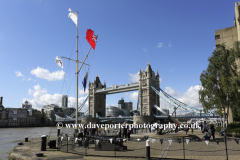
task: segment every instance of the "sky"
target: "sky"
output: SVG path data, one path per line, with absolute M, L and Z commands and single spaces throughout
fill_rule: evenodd
M 83 61 L 90 47 L 85 37 L 87 29 L 92 29 L 98 38 L 95 50 L 91 50 L 85 62 L 91 66 L 84 65 L 79 74 L 79 101 L 83 102 L 89 91 L 83 91 L 82 81 L 86 72 L 89 68 L 88 82 L 93 82 L 97 74 L 102 83 L 106 82 L 107 87 L 137 82 L 140 68 L 145 70 L 149 61 L 154 72 L 158 71 L 161 79 L 160 88 L 181 101 L 193 107 L 203 109 L 198 99 L 198 91 L 201 87 L 200 74 L 207 69 L 208 60 L 215 48 L 215 30 L 226 28 L 234 25 L 234 8 L 236 0 L 213 0 L 209 1 L 195 0 L 170 0 L 166 1 L 160 0 L 114 0 L 80 0 L 65 1 L 51 0 L 1 0 L 0 5 L 0 91 L 0 96 L 3 96 L 3 106 L 9 108 L 20 108 L 22 103 L 27 100 L 32 104 L 33 108 L 40 110 L 44 105 L 53 104 L 61 105 L 61 96 L 67 94 L 69 98 L 69 106 L 76 107 L 76 62 L 62 58 L 64 70 L 55 64 L 55 56 L 76 59 L 76 41 L 77 29 L 75 24 L 68 16 L 69 8 L 78 13 L 79 61 Z M 116 94 L 107 95 L 106 106 L 118 106 L 118 100 L 124 98 L 125 102 L 133 101 L 133 108 L 136 108 L 138 91 L 133 91 Z M 161 107 L 170 109 L 170 114 L 173 110 L 161 98 Z M 83 107 L 83 111 L 87 111 L 88 103 Z M 177 114 L 183 113 L 177 110 Z

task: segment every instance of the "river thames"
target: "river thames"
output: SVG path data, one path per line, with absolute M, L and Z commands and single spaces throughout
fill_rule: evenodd
M 8 151 L 10 153 L 12 148 L 17 145 L 18 142 L 23 142 L 24 144 L 25 138 L 26 137 L 30 138 L 29 139 L 30 142 L 31 140 L 31 138 L 35 138 L 39 137 L 39 138 L 43 135 L 50 135 L 56 136 L 57 134 L 57 127 L 35 127 L 29 128 L 31 127 L 27 127 L 25 128 L 0 128 L 0 159 L 3 160 L 8 159 L 9 153 L 8 155 Z M 62 128 L 61 131 L 62 132 L 72 135 L 74 131 L 73 128 L 69 129 L 65 128 Z M 40 143 L 39 146 L 40 148 Z

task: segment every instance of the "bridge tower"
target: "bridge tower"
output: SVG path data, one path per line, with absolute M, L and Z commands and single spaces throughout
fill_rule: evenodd
M 156 76 L 155 73 L 152 69 L 150 64 L 149 61 L 145 71 L 142 71 L 140 67 L 139 78 L 139 85 L 140 103 L 140 115 L 143 116 L 150 116 L 159 115 L 159 111 L 153 106 L 155 105 L 160 106 L 160 100 L 158 95 L 152 90 L 151 86 L 152 86 L 158 90 L 159 90 L 160 86 L 159 81 L 160 78 L 157 70 Z
M 99 94 L 95 93 L 96 89 L 99 89 L 106 88 L 106 85 L 105 81 L 103 86 L 102 84 L 98 76 L 99 75 L 97 75 L 93 83 L 90 83 L 90 80 L 89 83 L 89 100 L 88 115 L 90 115 L 94 118 L 99 117 L 105 117 L 105 112 L 106 98 L 106 94 Z

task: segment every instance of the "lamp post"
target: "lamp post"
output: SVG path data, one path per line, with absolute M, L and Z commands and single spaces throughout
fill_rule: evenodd
M 200 109 L 200 119 L 201 117 L 202 109 L 201 111 Z
M 176 109 L 178 108 L 174 107 L 175 117 L 176 120 Z

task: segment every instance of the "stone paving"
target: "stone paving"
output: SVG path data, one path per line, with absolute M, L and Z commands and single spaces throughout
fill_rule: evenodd
M 201 139 L 204 135 L 199 131 L 194 131 L 194 135 L 187 135 L 182 131 L 177 133 L 173 133 L 162 135 L 156 135 L 153 133 L 139 133 L 135 135 L 130 135 L 135 140 L 126 142 L 122 143 L 129 149 L 125 151 L 94 151 L 95 144 L 90 144 L 88 149 L 86 150 L 82 147 L 76 147 L 77 144 L 72 144 L 71 140 L 70 140 L 68 148 L 68 152 L 72 153 L 66 153 L 66 146 L 63 146 L 62 151 L 58 151 L 55 149 L 47 149 L 47 151 L 40 151 L 41 143 L 41 138 L 30 139 L 30 142 L 24 142 L 24 145 L 16 146 L 10 156 L 19 159 L 38 159 L 36 160 L 45 159 L 57 160 L 74 159 L 102 159 L 106 160 L 111 159 L 145 159 L 146 155 L 146 141 L 138 141 L 135 139 L 145 136 L 149 136 L 151 152 L 151 159 L 184 159 L 184 153 L 182 139 L 180 144 L 176 141 L 179 138 L 189 139 L 190 141 L 187 145 L 186 140 L 184 140 L 185 154 L 185 159 L 216 159 L 220 160 L 226 159 L 226 152 L 225 145 L 223 137 L 219 137 L 216 133 L 216 139 L 219 139 L 219 145 L 211 139 L 208 145 L 204 142 L 206 141 Z M 236 143 L 232 137 L 228 137 L 227 145 L 228 149 L 228 160 L 239 160 L 240 150 L 240 145 Z M 44 157 L 36 157 L 35 154 L 38 153 L 44 153 Z M 56 140 L 58 137 L 50 137 L 50 140 Z M 160 143 L 160 139 L 164 139 L 163 144 Z M 172 140 L 171 146 L 168 140 Z M 152 139 L 154 139 L 154 143 L 152 143 Z

